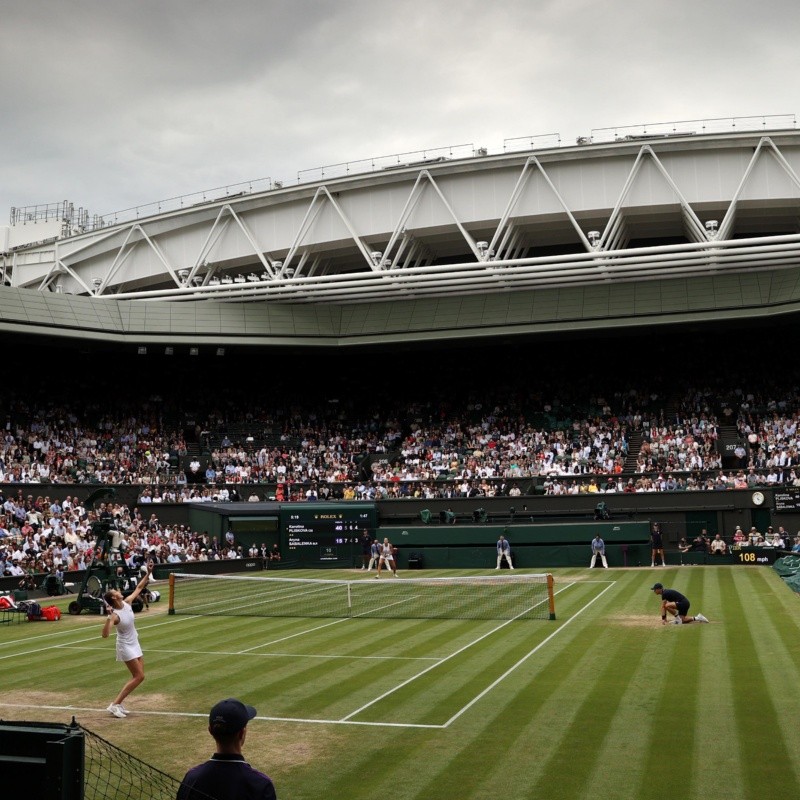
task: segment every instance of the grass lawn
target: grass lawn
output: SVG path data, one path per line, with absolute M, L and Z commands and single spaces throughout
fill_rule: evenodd
M 136 617 L 148 680 L 125 702 L 132 715 L 123 721 L 110 717 L 104 710 L 129 675 L 115 660 L 113 641 L 100 639 L 100 616 L 63 617 L 60 622 L 0 626 L 0 717 L 6 720 L 77 721 L 137 757 L 177 777 L 213 752 L 206 729 L 208 709 L 218 700 L 233 695 L 258 708 L 259 716 L 249 724 L 245 755 L 274 779 L 280 800 L 385 798 L 412 800 L 507 798 L 723 800 L 800 797 L 800 600 L 769 567 L 715 566 L 595 570 L 555 569 L 557 621 L 268 618 L 167 616 L 165 601 Z M 662 627 L 657 597 L 649 590 L 655 579 L 682 592 L 712 623 Z M 292 573 L 291 577 L 362 578 L 363 572 L 329 571 Z M 483 573 L 425 570 L 425 577 Z

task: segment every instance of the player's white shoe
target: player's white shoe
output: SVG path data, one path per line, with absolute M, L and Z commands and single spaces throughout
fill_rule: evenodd
M 698 622 L 705 623 L 709 623 L 709 620 L 703 615 L 699 613 L 695 615 L 695 620 Z
M 125 718 L 126 716 L 120 705 L 115 704 L 111 703 L 107 708 L 107 711 L 113 716 L 120 718 Z
M 128 711 L 122 704 L 118 704 L 118 707 L 121 712 L 126 716 L 130 715 Z
M 683 622 L 680 616 L 676 616 L 672 621 L 672 624 L 679 625 L 683 624 Z

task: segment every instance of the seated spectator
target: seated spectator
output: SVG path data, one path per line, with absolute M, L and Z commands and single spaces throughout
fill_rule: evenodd
M 721 537 L 721 536 L 718 532 L 714 538 L 711 542 L 710 549 L 712 555 L 725 555 L 727 551 L 727 546 L 725 542 Z
M 702 552 L 704 553 L 708 552 L 708 545 L 706 539 L 702 534 L 698 534 L 693 541 L 691 547 L 691 552 Z

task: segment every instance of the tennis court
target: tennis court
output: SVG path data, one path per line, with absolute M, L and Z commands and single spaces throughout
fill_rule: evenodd
M 371 798 L 387 792 L 398 798 L 497 797 L 640 798 L 664 795 L 727 799 L 793 795 L 800 786 L 797 763 L 799 702 L 791 688 L 800 676 L 798 600 L 769 569 L 719 567 L 702 569 L 556 570 L 556 619 L 430 619 L 343 617 L 168 616 L 163 608 L 138 615 L 137 625 L 145 654 L 147 681 L 130 697 L 128 720 L 111 719 L 103 710 L 125 678 L 124 666 L 114 663 L 113 645 L 99 638 L 100 618 L 83 616 L 50 623 L 4 626 L 0 634 L 0 715 L 7 719 L 78 720 L 153 765 L 177 776 L 211 750 L 205 727 L 209 707 L 224 696 L 237 696 L 256 706 L 259 714 L 248 730 L 247 752 L 254 764 L 274 777 L 281 798 L 341 797 Z M 648 588 L 656 578 L 685 592 L 712 624 L 680 627 L 659 625 L 657 600 Z M 757 760 L 749 757 L 753 741 L 760 741 L 768 729 L 769 743 Z M 666 739 L 678 735 L 683 745 L 676 750 Z
M 498 595 L 514 593 L 490 577 L 462 593 L 455 608 L 443 609 L 441 583 L 408 581 L 375 583 L 368 578 L 352 584 L 367 593 L 368 600 L 361 599 L 353 616 L 338 616 L 336 596 L 341 595 L 341 582 L 314 580 L 303 583 L 259 579 L 199 581 L 177 597 L 193 604 L 185 616 L 139 615 L 137 622 L 148 668 L 148 687 L 166 695 L 173 665 L 179 664 L 182 672 L 197 669 L 197 680 L 209 673 L 227 675 L 251 672 L 268 679 L 270 696 L 260 703 L 266 720 L 315 723 L 445 728 L 521 669 L 565 627 L 614 585 L 610 580 L 564 582 L 555 592 L 570 612 L 565 620 L 521 619 L 547 602 L 544 596 L 512 606 Z M 19 638 L 2 643 L 0 663 L 64 661 L 77 676 L 74 701 L 65 704 L 64 709 L 98 710 L 79 698 L 106 679 L 114 654 L 83 616 L 69 629 L 49 630 L 40 625 L 32 638 L 29 625 L 19 631 Z M 443 619 L 388 618 L 376 615 L 404 613 L 428 593 L 436 593 L 436 606 Z M 151 714 L 203 714 L 203 706 L 192 707 L 191 700 Z M 311 617 L 286 616 L 286 605 L 298 612 L 302 604 Z M 23 688 L 24 676 L 6 683 L 6 689 Z M 490 616 L 486 619 L 449 619 L 451 615 Z M 130 708 L 140 706 L 134 694 Z M 490 594 L 482 599 L 481 588 Z

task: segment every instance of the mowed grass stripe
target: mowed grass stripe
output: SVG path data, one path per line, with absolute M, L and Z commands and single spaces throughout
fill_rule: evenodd
M 452 658 L 442 662 L 425 674 L 394 692 L 391 698 L 391 711 L 387 719 L 419 722 L 426 724 L 443 724 L 524 657 L 552 631 L 548 624 L 541 622 L 519 621 L 493 633 Z M 356 719 L 378 720 L 385 712 L 378 705 L 361 713 Z M 492 702 L 491 695 L 505 690 L 505 681 L 492 690 L 487 702 Z
M 709 574 L 703 584 L 703 608 L 710 620 L 699 632 L 700 656 L 698 710 L 694 753 L 695 773 L 691 796 L 695 800 L 707 800 L 711 798 L 740 798 L 743 790 L 742 766 L 750 755 L 750 747 L 740 742 L 737 734 L 736 705 L 736 693 L 741 691 L 741 685 L 734 671 L 725 626 L 729 623 L 723 610 L 722 585 L 734 581 L 729 567 L 715 567 L 714 572 Z
M 742 762 L 742 778 L 745 789 L 744 798 L 764 798 L 764 787 L 769 786 L 773 797 L 797 797 L 800 792 L 800 785 L 794 770 L 787 768 L 793 763 L 782 732 L 779 715 L 772 699 L 768 684 L 773 675 L 764 673 L 751 629 L 761 623 L 761 614 L 752 602 L 743 603 L 740 597 L 754 598 L 763 588 L 763 579 L 754 568 L 743 568 L 733 574 L 733 580 L 721 584 L 726 616 L 725 630 L 732 671 L 741 683 L 734 688 L 736 722 L 739 742 L 751 744 L 768 740 L 768 744 L 759 748 Z
M 527 662 L 468 714 L 459 718 L 447 731 L 459 734 L 451 743 L 455 750 L 449 758 L 445 755 L 430 766 L 436 770 L 435 776 L 420 786 L 418 797 L 450 797 L 454 789 L 453 780 L 457 775 L 457 794 L 474 797 L 531 797 L 548 763 L 563 746 L 563 731 L 570 723 L 570 700 L 583 684 L 584 675 L 605 650 L 603 629 L 590 626 L 582 627 L 576 624 L 565 630 L 563 639 L 558 638 L 538 653 L 536 663 Z M 555 787 L 551 786 L 547 795 L 554 796 Z
M 691 790 L 694 768 L 694 743 L 696 738 L 697 698 L 699 683 L 699 657 L 698 636 L 703 634 L 701 623 L 682 626 L 668 625 L 663 638 L 664 649 L 661 664 L 661 691 L 650 730 L 639 792 L 653 792 L 655 796 L 688 797 Z M 701 571 L 677 572 L 670 568 L 667 581 L 662 581 L 666 587 L 676 589 L 686 596 L 692 605 L 689 616 L 696 611 L 695 599 L 700 593 L 702 581 Z M 659 605 L 661 598 L 655 595 Z M 673 619 L 668 614 L 668 623 Z
M 314 690 L 301 699 L 301 705 L 288 711 L 295 715 L 303 713 L 306 701 L 319 714 L 328 718 L 338 719 L 345 716 L 404 680 L 414 676 L 434 662 L 391 659 L 378 662 L 364 659 L 342 660 L 323 662 L 312 685 Z M 408 630 L 407 635 L 413 638 L 414 630 Z M 425 623 L 416 623 L 419 628 L 423 627 Z
M 764 587 L 755 593 L 751 611 L 760 622 L 751 626 L 750 630 L 762 672 L 765 676 L 765 690 L 770 696 L 772 705 L 776 708 L 794 708 L 794 720 L 791 715 L 779 714 L 782 736 L 788 752 L 797 752 L 800 747 L 800 729 L 796 723 L 800 710 L 800 703 L 786 687 L 797 687 L 800 683 L 800 649 L 797 644 L 797 620 L 792 616 L 787 617 L 784 603 L 789 591 L 774 571 L 762 568 L 755 572 L 755 566 L 749 574 L 754 584 L 761 583 Z M 790 764 L 797 781 L 800 767 L 796 760 Z
M 492 630 L 477 629 L 473 640 L 463 652 L 456 654 L 417 679 L 393 692 L 391 706 L 392 713 L 391 720 L 401 719 L 403 713 L 415 713 L 414 721 L 430 724 L 441 724 L 459 710 L 557 629 L 551 621 L 538 621 L 520 620 L 496 624 Z M 359 713 L 358 720 L 384 721 L 382 705 L 377 704 Z M 407 715 L 402 721 L 410 721 Z M 596 593 L 596 586 L 590 590 Z
M 585 758 L 588 751 L 594 763 L 594 770 L 580 790 L 565 796 L 595 800 L 599 797 L 612 797 L 616 800 L 635 800 L 660 796 L 654 788 L 641 795 L 641 784 L 649 785 L 647 770 L 651 734 L 656 718 L 656 711 L 662 699 L 664 677 L 663 662 L 665 655 L 673 645 L 674 630 L 662 625 L 656 609 L 652 609 L 652 622 L 641 621 L 634 625 L 610 622 L 610 637 L 619 638 L 622 643 L 614 654 L 626 676 L 626 685 L 616 687 L 615 691 L 621 692 L 621 698 L 605 728 L 605 735 L 590 744 L 588 750 L 576 749 L 577 761 Z M 635 670 L 629 671 L 622 667 L 628 658 L 639 660 Z M 641 583 L 631 595 L 631 606 L 639 602 L 635 597 L 641 594 Z M 594 673 L 587 673 L 585 679 L 588 687 L 595 687 Z M 653 581 L 648 578 L 647 590 Z M 593 725 L 591 717 L 586 724 Z
M 560 734 L 554 751 L 526 796 L 535 797 L 547 796 L 555 786 L 570 796 L 580 796 L 590 785 L 595 785 L 592 779 L 597 767 L 600 751 L 619 708 L 625 701 L 630 681 L 640 666 L 644 651 L 640 642 L 620 630 L 610 631 L 606 620 L 595 625 L 593 641 L 589 642 L 587 633 L 581 635 L 581 642 L 587 648 L 592 680 L 581 684 L 576 693 L 581 699 L 575 714 Z M 574 758 L 576 751 L 584 755 L 579 759 Z
M 300 655 L 295 659 L 272 659 L 261 663 L 261 673 L 269 676 L 268 681 L 273 698 L 273 708 L 280 708 L 280 715 L 307 717 L 338 715 L 351 711 L 376 694 L 388 689 L 397 682 L 415 673 L 421 668 L 416 662 L 407 660 L 388 660 L 379 664 L 363 659 L 309 659 Z M 372 643 L 380 650 L 384 638 L 391 644 L 391 631 L 371 626 L 360 626 L 363 633 L 359 634 L 357 628 L 350 628 L 354 635 Z

